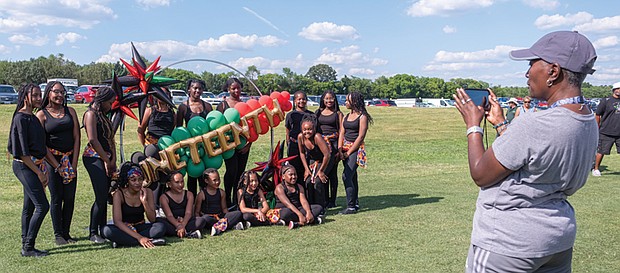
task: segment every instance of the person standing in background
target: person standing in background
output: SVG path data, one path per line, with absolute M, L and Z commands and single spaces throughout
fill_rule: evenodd
M 599 140 L 596 157 L 594 168 L 592 171 L 592 176 L 602 176 L 599 168 L 604 156 L 605 155 L 609 155 L 611 151 L 611 147 L 615 144 L 618 153 L 620 153 L 620 82 L 618 82 L 613 84 L 612 89 L 612 95 L 602 100 L 599 105 L 596 112 L 596 119 L 599 126 Z

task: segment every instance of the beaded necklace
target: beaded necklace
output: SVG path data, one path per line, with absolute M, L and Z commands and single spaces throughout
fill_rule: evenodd
M 562 99 L 557 101 L 550 106 L 549 109 L 551 109 L 562 105 L 569 104 L 583 104 L 586 102 L 584 97 L 580 95 L 580 96 L 571 97 Z

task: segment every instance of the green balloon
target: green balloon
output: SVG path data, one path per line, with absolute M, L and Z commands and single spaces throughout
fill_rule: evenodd
M 201 176 L 205 169 L 205 164 L 204 166 L 203 162 L 199 162 L 198 164 L 194 164 L 190 158 L 187 163 L 187 173 L 190 177 L 197 178 Z
M 229 108 L 224 111 L 224 116 L 226 120 L 226 123 L 232 123 L 230 122 L 240 123 L 240 114 L 237 109 L 233 108 Z
M 165 149 L 176 142 L 173 137 L 167 135 L 165 136 L 161 136 L 163 137 L 159 138 L 157 145 L 161 151 Z
M 198 153 L 200 157 L 203 157 L 205 155 L 205 151 L 204 147 L 198 147 Z
M 223 162 L 223 160 L 222 155 L 218 155 L 213 157 L 209 157 L 208 155 L 204 155 L 206 156 L 202 157 L 202 161 L 204 162 L 206 168 L 213 168 L 218 169 L 222 166 Z
M 235 149 L 232 149 L 222 153 L 222 156 L 224 160 L 226 160 L 230 158 L 234 155 Z
M 199 116 L 195 116 L 189 120 L 187 124 L 187 128 L 191 135 L 192 136 L 197 136 L 202 135 L 210 131 L 208 122 L 203 117 Z
M 183 127 L 177 127 L 172 131 L 171 136 L 176 140 L 174 141 L 179 142 L 181 141 L 189 138 L 193 136 L 191 135 L 190 131 L 187 128 Z
M 240 145 L 237 146 L 236 149 L 239 150 L 243 149 L 247 144 L 247 141 L 245 137 L 240 135 L 239 137 L 240 139 Z
M 181 156 L 185 155 L 188 150 L 189 152 L 189 149 L 187 148 L 178 148 L 176 151 L 176 155 L 177 153 L 180 157 Z
M 187 174 L 186 167 L 185 167 L 183 168 L 182 168 L 179 170 L 178 171 L 184 176 Z
M 181 155 L 180 157 L 180 161 L 185 162 L 187 163 L 190 159 L 189 156 L 185 155 Z
M 226 124 L 226 119 L 222 113 L 218 111 L 212 111 L 208 113 L 206 120 L 211 130 L 214 130 Z

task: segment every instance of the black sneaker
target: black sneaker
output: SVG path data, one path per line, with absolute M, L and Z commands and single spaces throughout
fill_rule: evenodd
M 196 230 L 192 232 L 187 235 L 187 238 L 198 239 L 202 239 L 202 235 L 200 231 L 198 230 Z
M 336 204 L 331 202 L 330 201 L 327 205 L 328 210 L 330 208 L 335 208 L 336 206 Z
M 104 238 L 99 235 L 95 234 L 94 234 L 90 236 L 89 240 L 94 243 L 97 244 L 101 244 L 106 242 L 106 240 Z
M 73 238 L 69 235 L 68 235 L 64 237 L 63 237 L 66 241 L 67 243 L 72 244 L 77 242 L 77 239 Z
M 358 211 L 354 208 L 347 208 L 343 210 L 338 213 L 339 214 L 346 215 L 350 214 L 354 214 Z
M 56 237 L 55 240 L 55 244 L 59 246 L 68 244 L 68 241 L 66 240 L 62 237 Z
M 315 219 L 316 224 L 320 225 L 321 224 L 324 222 L 324 216 L 320 215 L 316 218 L 316 221 Z
M 43 257 L 48 255 L 50 254 L 46 251 L 42 250 L 34 249 L 27 251 L 23 249 L 21 251 L 21 256 L 26 257 Z
M 166 240 L 162 238 L 158 238 L 156 239 L 151 239 L 151 242 L 154 244 L 152 245 L 159 246 L 166 245 Z

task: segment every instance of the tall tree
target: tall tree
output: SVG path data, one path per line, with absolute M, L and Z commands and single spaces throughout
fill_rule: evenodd
M 337 80 L 337 74 L 335 70 L 330 66 L 326 64 L 318 64 L 309 68 L 309 69 L 305 76 L 318 82 L 332 82 Z

